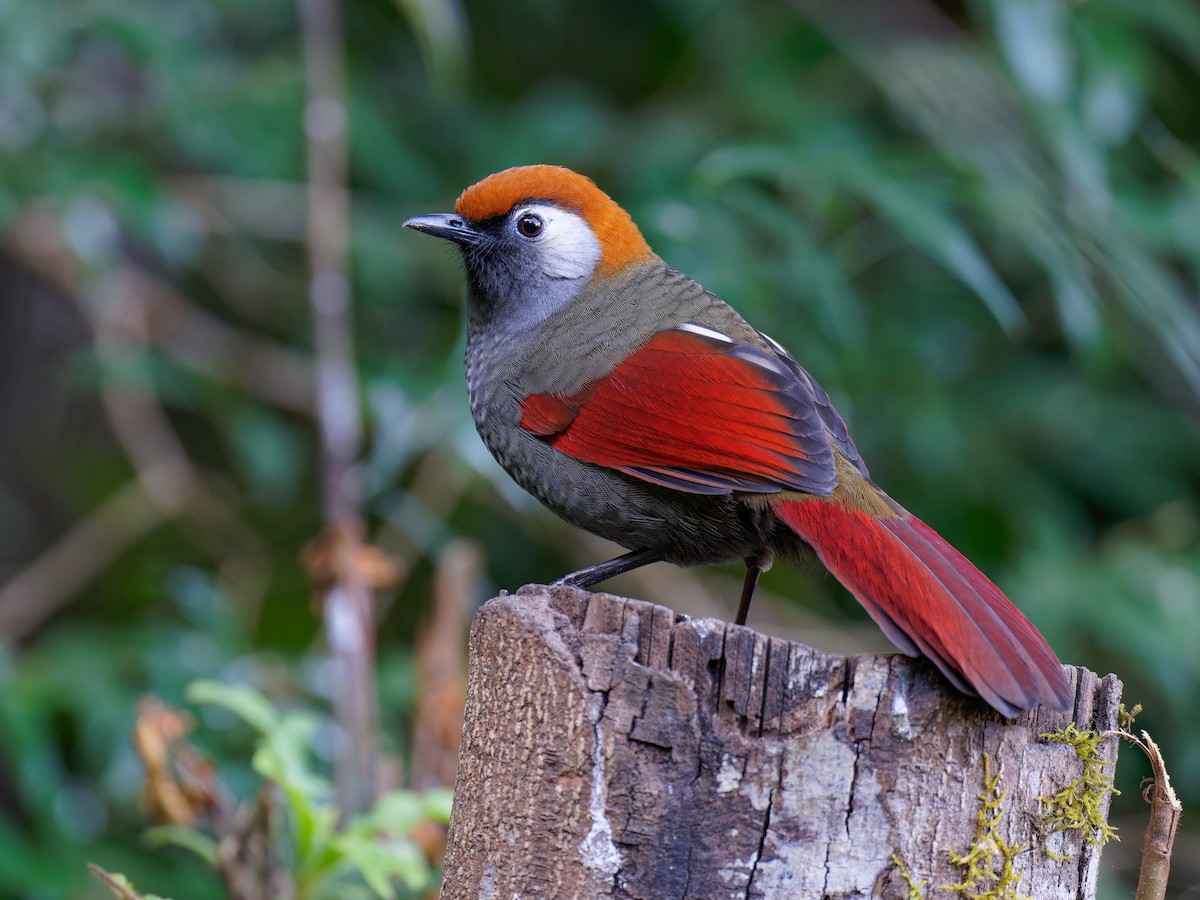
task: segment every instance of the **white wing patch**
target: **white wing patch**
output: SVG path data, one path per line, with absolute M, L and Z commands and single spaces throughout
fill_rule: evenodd
M 729 345 L 741 345 L 732 352 L 737 357 L 747 363 L 781 376 L 790 377 L 791 373 L 785 364 L 767 354 L 712 328 L 691 322 L 687 322 L 675 327 L 678 330 L 692 333 L 710 340 Z M 762 335 L 770 344 L 786 356 L 786 351 L 776 342 L 765 335 Z
M 790 355 L 788 351 L 777 341 L 765 333 L 760 331 L 759 334 L 780 354 L 785 357 Z
M 677 330 L 684 331 L 699 335 L 714 340 L 729 344 L 737 343 L 734 339 L 716 330 L 694 323 L 688 322 L 677 326 Z

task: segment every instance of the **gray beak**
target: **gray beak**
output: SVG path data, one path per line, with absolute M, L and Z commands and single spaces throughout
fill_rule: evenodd
M 437 213 L 410 218 L 403 223 L 403 227 L 408 227 L 427 234 L 452 241 L 459 244 L 472 244 L 477 242 L 480 236 L 479 232 L 472 228 L 462 216 L 450 213 Z

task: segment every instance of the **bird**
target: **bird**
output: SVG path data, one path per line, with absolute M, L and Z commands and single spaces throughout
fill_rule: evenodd
M 656 256 L 629 214 L 588 177 L 557 165 L 525 165 L 492 174 L 461 192 L 452 212 L 410 217 L 403 226 L 450 242 L 461 251 L 467 288 L 465 369 L 470 409 L 481 438 L 497 461 L 518 484 L 560 517 L 629 550 L 622 556 L 576 571 L 554 583 L 584 588 L 655 561 L 687 566 L 742 562 L 747 566 L 736 622 L 744 624 L 759 575 L 777 558 L 802 562 L 814 556 L 852 594 L 900 651 L 929 658 L 953 686 L 1010 718 L 1037 706 L 1066 711 L 1074 700 L 1063 667 L 1043 636 L 998 587 L 944 539 L 876 486 L 829 395 L 781 344 L 752 326 L 731 306 Z

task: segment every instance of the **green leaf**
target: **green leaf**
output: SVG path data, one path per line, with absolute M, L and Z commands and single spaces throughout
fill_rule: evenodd
M 435 821 L 445 824 L 449 824 L 452 808 L 453 790 L 449 788 L 439 788 L 426 791 L 422 795 L 422 805 L 424 817 L 429 820 Z
M 310 744 L 321 722 L 316 715 L 306 712 L 289 712 L 277 720 L 277 724 L 265 736 L 254 756 L 253 767 L 260 774 L 287 789 L 294 789 L 318 799 L 325 799 L 331 794 L 331 787 L 328 780 L 316 774 L 311 767 Z
M 393 880 L 398 879 L 411 890 L 420 891 L 428 887 L 432 879 L 431 868 L 423 852 L 412 842 L 403 838 L 388 839 L 377 837 L 370 837 L 355 833 L 347 833 L 335 839 L 335 847 L 350 865 L 354 867 L 377 895 L 388 900 L 396 897 Z
M 362 833 L 384 832 L 394 834 L 405 834 L 425 817 L 420 796 L 412 791 L 402 790 L 394 790 L 382 796 L 369 812 L 352 820 L 347 830 Z
M 265 736 L 269 735 L 277 728 L 278 716 L 275 707 L 260 693 L 244 685 L 230 685 L 211 680 L 197 680 L 188 685 L 185 695 L 190 703 L 216 705 L 228 710 Z
M 227 685 L 212 681 L 197 681 L 188 686 L 187 697 L 191 702 L 217 705 L 232 711 L 262 734 L 250 764 L 256 773 L 279 786 L 284 798 L 293 834 L 299 881 L 320 879 L 337 859 L 330 856 L 330 841 L 335 832 L 337 815 L 329 800 L 333 794 L 331 782 L 313 769 L 310 746 L 320 723 L 319 717 L 307 711 L 294 711 L 281 715 L 264 696 L 249 687 Z
M 215 869 L 219 865 L 217 843 L 213 838 L 193 827 L 173 824 L 152 827 L 143 832 L 142 839 L 150 847 L 175 846 L 191 852 Z
M 928 192 L 912 189 L 896 177 L 889 177 L 862 164 L 848 161 L 842 168 L 842 174 L 852 188 L 871 200 L 896 229 L 938 261 L 980 297 L 1000 326 L 1009 334 L 1020 333 L 1027 323 L 1016 300 L 966 229 L 937 205 Z
M 313 877 L 330 865 L 329 843 L 335 831 L 337 815 L 330 801 L 333 792 L 331 783 L 312 769 L 309 746 L 320 722 L 317 717 L 307 712 L 292 712 L 285 715 L 256 750 L 251 764 L 256 772 L 279 785 L 283 793 L 292 826 L 297 860 L 306 877 Z
M 394 0 L 395 4 L 406 16 L 416 36 L 421 54 L 429 72 L 430 79 L 437 91 L 443 95 L 460 86 L 464 79 L 468 66 L 467 50 L 471 42 L 466 16 L 458 0 Z
M 339 856 L 332 842 L 336 831 L 337 813 L 332 805 L 313 803 L 301 792 L 284 790 L 294 831 L 297 881 L 302 884 L 314 884 L 320 882 L 339 863 Z
M 1004 0 L 995 4 L 997 37 L 1016 79 L 1031 95 L 1050 102 L 1061 103 L 1067 98 L 1071 85 L 1072 49 L 1066 38 L 1070 14 L 1067 4 L 1040 0 Z
M 402 790 L 391 791 L 382 796 L 370 811 L 354 818 L 348 824 L 345 831 L 363 835 L 377 834 L 398 835 L 408 834 L 417 824 L 426 821 L 449 823 L 453 790 L 440 788 L 421 792 Z

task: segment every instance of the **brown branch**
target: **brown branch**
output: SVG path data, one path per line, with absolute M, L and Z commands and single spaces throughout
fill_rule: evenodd
M 231 383 L 270 404 L 306 415 L 313 414 L 312 362 L 301 354 L 259 337 L 254 337 L 195 306 L 167 282 L 142 270 L 128 270 L 127 276 L 137 282 L 134 297 L 142 302 L 148 338 L 183 365 L 216 381 Z
M 92 317 L 98 359 L 105 379 L 100 395 L 113 433 L 137 471 L 137 478 L 147 498 L 157 507 L 163 518 L 190 520 L 201 526 L 198 536 L 222 560 L 222 576 L 236 588 L 240 604 L 245 608 L 256 606 L 265 589 L 265 562 L 260 540 L 210 488 L 191 460 L 156 396 L 150 391 L 125 385 L 129 375 L 130 346 L 145 341 L 144 305 L 138 300 L 140 282 L 137 272 L 119 267 L 102 281 L 84 306 Z
M 1152 779 L 1142 794 L 1152 806 L 1145 837 L 1135 900 L 1162 900 L 1166 897 L 1173 847 L 1182 811 L 1182 806 L 1172 786 L 1160 750 L 1144 729 L 1140 740 L 1127 731 L 1115 732 L 1140 748 L 1151 763 Z
M 0 633 L 15 642 L 29 635 L 46 619 L 69 602 L 78 591 L 121 554 L 164 521 L 162 510 L 150 500 L 141 481 L 136 479 L 123 487 L 77 522 L 53 544 L 0 588 Z
M 305 238 L 304 222 L 306 186 L 292 181 L 208 175 L 182 175 L 171 179 L 172 188 L 185 199 L 191 209 L 210 233 L 237 235 L 247 233 L 270 240 L 301 241 Z
M 200 536 L 223 561 L 222 576 L 236 587 L 241 608 L 252 608 L 263 593 L 264 566 L 260 540 L 204 483 L 152 391 L 127 386 L 143 373 L 130 371 L 138 359 L 129 349 L 149 340 L 148 312 L 156 303 L 151 295 L 163 293 L 161 283 L 130 267 L 119 265 L 88 289 L 82 291 L 73 255 L 63 242 L 57 220 L 46 210 L 34 210 L 12 231 L 10 245 L 24 264 L 78 298 L 93 330 L 102 379 L 100 397 L 113 433 L 135 469 L 136 480 L 96 508 L 0 589 L 0 632 L 18 640 L 69 601 L 89 581 L 140 538 L 164 522 L 179 517 L 202 525 Z
M 466 692 L 466 649 L 470 617 L 480 598 L 484 562 L 481 550 L 474 542 L 459 539 L 448 543 L 438 557 L 434 583 L 432 617 L 421 629 L 416 644 L 416 675 L 418 694 L 414 719 L 412 749 L 413 787 L 454 786 Z
M 111 873 L 94 863 L 89 862 L 87 866 L 92 875 L 108 887 L 119 900 L 144 900 L 143 896 L 132 887 L 124 876 Z
M 143 339 L 152 341 L 184 366 L 216 381 L 232 383 L 270 404 L 309 416 L 313 413 L 312 364 L 305 356 L 233 326 L 199 308 L 165 280 L 126 262 L 121 270 L 127 292 L 121 302 L 138 304 Z M 73 298 L 81 294 L 76 260 L 63 240 L 59 223 L 51 212 L 35 205 L 16 220 L 6 236 L 5 248 L 19 264 Z
M 361 446 L 361 424 L 350 328 L 350 290 L 344 264 L 350 229 L 346 185 L 347 130 L 338 0 L 298 0 L 302 21 L 307 98 L 305 113 L 308 175 L 308 249 L 310 261 L 310 300 L 314 317 L 316 356 L 316 403 L 322 455 L 323 518 L 326 529 L 354 542 L 361 533 L 361 489 L 355 462 Z M 334 715 L 339 727 L 335 771 L 339 808 L 343 816 L 367 807 L 375 796 L 377 706 L 374 673 L 374 628 L 371 592 L 355 565 L 339 566 L 339 579 L 324 592 L 325 631 L 335 663 Z M 352 559 L 359 556 L 352 546 L 345 555 Z

